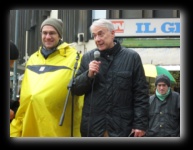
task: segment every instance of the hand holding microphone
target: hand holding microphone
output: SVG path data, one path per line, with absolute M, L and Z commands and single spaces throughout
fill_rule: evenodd
M 94 77 L 99 71 L 99 66 L 101 62 L 99 60 L 100 56 L 100 52 L 99 51 L 95 51 L 94 54 L 94 60 L 89 63 L 89 71 L 88 76 L 90 77 Z

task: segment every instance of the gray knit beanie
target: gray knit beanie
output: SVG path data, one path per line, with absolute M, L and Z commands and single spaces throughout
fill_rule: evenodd
M 52 18 L 48 18 L 42 22 L 41 26 L 40 31 L 42 31 L 43 26 L 48 25 L 50 25 L 54 27 L 57 31 L 60 37 L 61 38 L 62 38 L 63 32 L 63 23 L 61 19 Z
M 164 82 L 169 88 L 170 86 L 170 79 L 167 77 L 169 76 L 167 76 L 163 74 L 161 75 L 159 75 L 156 77 L 155 84 L 156 87 L 159 82 Z

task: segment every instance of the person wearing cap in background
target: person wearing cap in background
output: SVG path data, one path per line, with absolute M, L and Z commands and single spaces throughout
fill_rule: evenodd
M 12 68 L 15 61 L 16 60 L 18 59 L 19 55 L 19 51 L 17 47 L 12 40 L 11 42 L 10 40 L 10 68 Z M 12 120 L 15 116 L 15 114 L 18 108 L 19 104 L 20 103 L 16 100 L 13 100 L 11 99 L 12 95 L 13 94 L 10 94 L 10 121 L 12 121 Z M 11 93 L 11 90 L 10 92 Z
M 150 96 L 149 121 L 149 127 L 146 133 L 147 138 L 148 137 L 179 137 L 180 135 L 180 94 L 172 90 L 170 86 L 170 80 L 166 75 L 162 74 L 162 75 L 157 76 L 155 82 L 156 90 L 154 95 Z
M 20 105 L 18 109 L 15 117 L 12 121 L 10 125 L 10 137 L 68 137 L 73 136 L 80 137 L 80 119 L 82 111 L 82 104 L 83 96 L 77 96 L 69 95 L 69 99 L 66 106 L 65 117 L 61 125 L 60 124 L 61 117 L 63 113 L 65 101 L 67 97 L 68 90 L 68 86 L 73 76 L 73 74 L 76 69 L 75 66 L 76 63 L 78 68 L 80 63 L 79 63 L 82 56 L 72 47 L 67 43 L 62 41 L 63 29 L 63 23 L 61 19 L 52 18 L 48 18 L 42 22 L 40 29 L 41 37 L 42 41 L 42 45 L 36 52 L 31 55 L 26 65 L 24 75 L 21 86 L 20 97 Z M 74 116 L 72 121 L 72 109 Z M 72 99 L 74 104 L 72 108 Z

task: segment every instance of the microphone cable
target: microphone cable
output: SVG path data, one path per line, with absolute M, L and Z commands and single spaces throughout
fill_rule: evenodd
M 90 130 L 90 123 L 93 110 L 94 112 L 93 101 L 93 92 L 94 86 L 96 75 L 97 74 L 94 74 L 94 78 L 92 84 L 91 93 L 90 108 L 89 114 L 88 125 L 87 138 L 89 136 Z M 94 60 L 97 60 L 98 61 L 100 57 L 100 53 L 98 50 L 93 52 L 95 53 L 93 54 L 94 56 Z
M 91 94 L 90 110 L 89 113 L 88 125 L 87 138 L 89 136 L 90 130 L 90 124 L 91 118 L 90 120 L 92 112 L 93 98 L 93 92 L 95 80 L 95 75 L 92 83 Z

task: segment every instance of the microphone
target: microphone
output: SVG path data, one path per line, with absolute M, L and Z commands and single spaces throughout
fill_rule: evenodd
M 100 57 L 100 52 L 99 51 L 95 51 L 94 54 L 94 60 L 97 60 L 98 61 Z
M 94 60 L 99 61 L 100 56 L 100 52 L 99 51 L 95 51 L 94 54 Z M 93 74 L 96 75 L 96 73 Z

